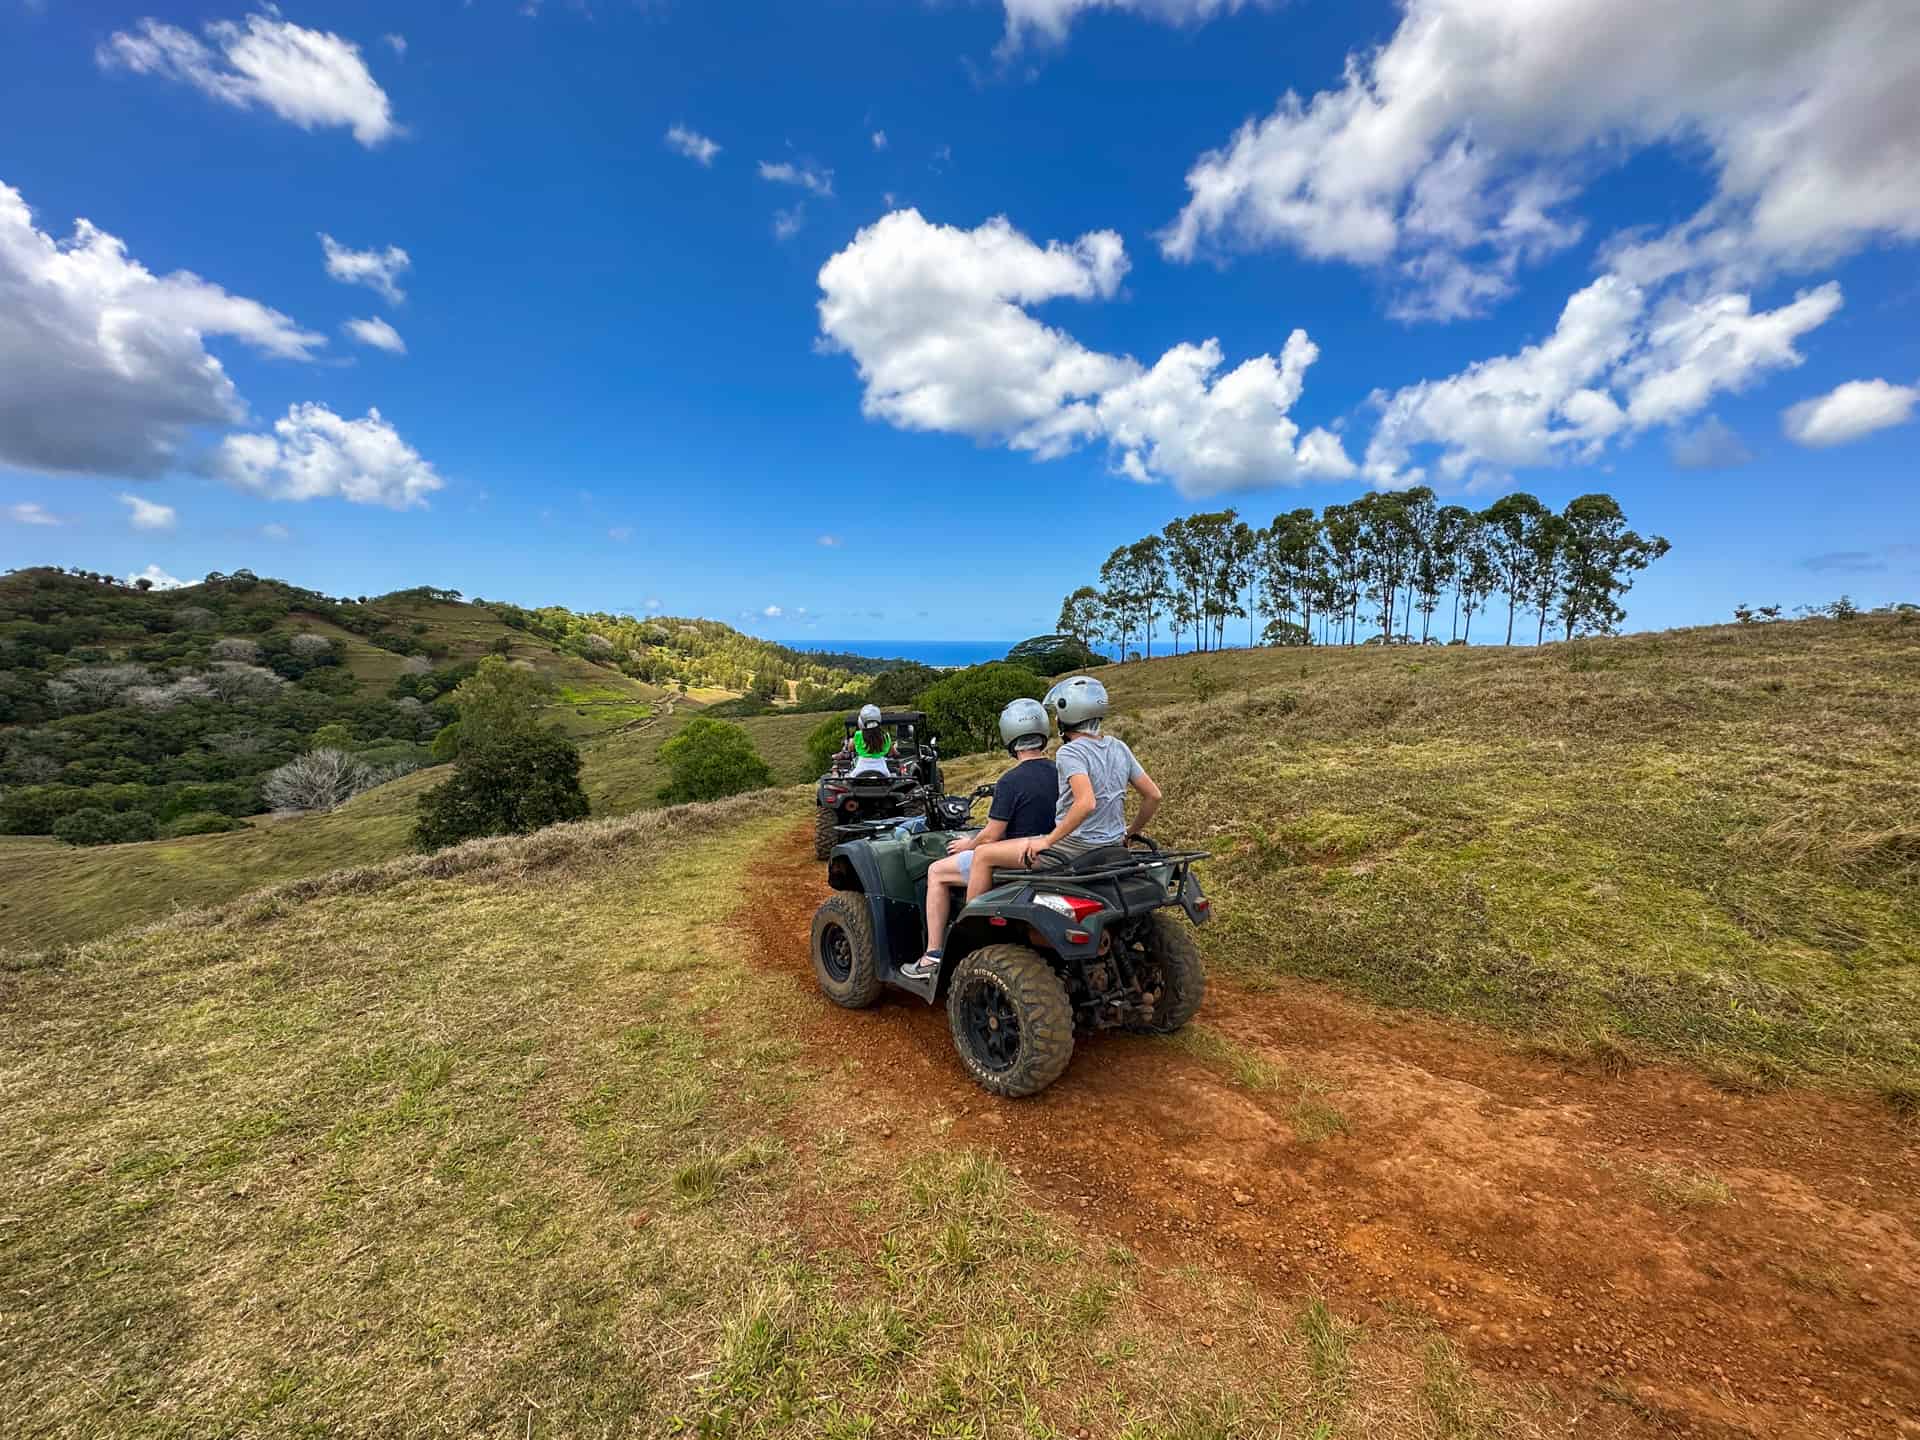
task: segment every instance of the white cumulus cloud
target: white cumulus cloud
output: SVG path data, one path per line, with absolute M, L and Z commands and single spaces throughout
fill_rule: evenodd
M 12 523 L 26 526 L 49 527 L 59 526 L 62 522 L 37 502 L 21 502 L 8 507 L 7 514 Z
M 1167 255 L 1187 260 L 1206 246 L 1288 246 L 1309 257 L 1393 267 L 1406 287 L 1394 308 L 1407 317 L 1469 315 L 1510 290 L 1516 267 L 1571 243 L 1581 226 L 1562 212 L 1594 172 L 1639 148 L 1670 143 L 1702 156 L 1713 177 L 1707 206 L 1670 236 L 1643 238 L 1613 267 L 1640 283 L 1729 260 L 1736 266 L 1720 283 L 1823 262 L 1878 236 L 1920 238 L 1920 7 L 1907 0 L 1772 0 L 1756 5 L 1672 5 L 1659 0 L 1405 0 L 1401 22 L 1384 46 L 1349 56 L 1339 83 L 1306 99 L 1292 92 L 1190 168 L 1188 204 L 1160 238 Z
M 206 41 L 179 27 L 147 17 L 129 31 L 116 31 L 98 47 L 96 58 L 101 67 L 155 75 L 186 83 L 219 102 L 244 110 L 259 105 L 301 128 L 348 127 L 363 146 L 374 147 L 398 133 L 388 95 L 374 79 L 355 44 L 334 33 L 309 29 L 284 19 L 271 7 L 240 22 L 216 21 L 204 25 Z
M 870 137 L 873 148 L 877 151 L 883 151 L 887 149 L 889 142 L 885 130 L 875 130 Z
M 401 356 L 407 352 L 404 340 L 391 324 L 379 317 L 349 319 L 343 326 L 343 330 L 359 343 Z
M 665 142 L 669 147 L 704 167 L 709 167 L 723 147 L 708 137 L 676 122 L 666 131 Z
M 186 588 L 190 582 L 184 581 L 168 573 L 155 564 L 150 563 L 143 571 L 130 574 L 126 577 L 126 583 L 130 586 L 141 580 L 149 581 L 152 588 L 158 590 L 166 590 Z
M 177 514 L 173 507 L 150 501 L 129 493 L 121 493 L 118 497 L 121 502 L 129 507 L 129 522 L 133 528 L 141 530 L 171 530 L 176 526 Z
M 1827 447 L 1851 442 L 1881 429 L 1906 423 L 1912 419 L 1916 404 L 1920 402 L 1920 386 L 1897 385 L 1881 379 L 1846 382 L 1826 394 L 1793 405 L 1783 413 L 1783 426 L 1788 436 L 1802 446 Z
M 125 242 L 80 218 L 64 243 L 41 231 L 20 192 L 0 183 L 0 462 L 32 470 L 116 476 L 153 476 L 171 465 L 191 427 L 237 423 L 246 412 L 229 375 L 205 344 L 212 337 L 228 337 L 279 358 L 305 359 L 326 341 L 279 312 L 182 270 L 158 277 L 129 256 Z
M 1417 452 L 1436 449 L 1438 479 L 1468 488 L 1502 470 L 1596 461 L 1613 438 L 1692 419 L 1718 394 L 1743 390 L 1768 373 L 1802 363 L 1794 342 L 1829 318 L 1842 304 L 1839 286 L 1829 283 L 1771 311 L 1755 311 L 1745 294 L 1723 294 L 1695 300 L 1675 296 L 1651 305 L 1645 290 L 1609 273 L 1570 297 L 1551 337 L 1516 353 L 1477 362 L 1454 375 L 1375 397 L 1383 412 L 1367 449 L 1365 472 L 1376 485 L 1397 486 L 1431 479 Z
M 330 235 L 322 233 L 323 263 L 330 278 L 343 283 L 364 285 L 379 294 L 391 304 L 400 304 L 406 297 L 398 284 L 398 277 L 411 267 L 410 255 L 401 247 L 389 245 L 383 250 L 356 251 L 341 245 Z
M 349 421 L 317 402 L 293 405 L 271 432 L 228 436 L 214 452 L 212 472 L 236 486 L 272 498 L 300 501 L 336 497 L 355 503 L 384 505 L 396 509 L 426 507 L 428 496 L 446 483 L 374 408 L 364 418 Z
M 1220 375 L 1224 359 L 1217 341 L 1174 346 L 1150 369 L 1133 359 L 1092 350 L 1033 316 L 1027 307 L 1058 299 L 1095 300 L 1114 296 L 1129 267 L 1122 240 L 1110 230 L 1040 247 L 1000 216 L 970 230 L 930 223 L 914 210 L 902 210 L 866 227 L 819 272 L 822 346 L 852 356 L 864 385 L 863 413 L 904 429 L 955 433 L 1050 459 L 1096 439 L 1108 442 L 1118 469 L 1136 480 L 1170 479 L 1187 494 L 1353 473 L 1338 438 L 1320 429 L 1303 438 L 1287 412 L 1299 397 L 1302 376 L 1318 352 L 1303 332 L 1294 332 L 1277 360 L 1259 355 Z
M 766 618 L 781 618 L 784 613 L 782 607 L 776 604 L 770 604 L 765 607 L 761 613 Z
M 800 187 L 822 198 L 831 198 L 833 194 L 833 171 L 829 169 L 818 169 L 810 164 L 797 165 L 789 162 L 763 162 L 757 167 L 760 177 L 768 181 Z

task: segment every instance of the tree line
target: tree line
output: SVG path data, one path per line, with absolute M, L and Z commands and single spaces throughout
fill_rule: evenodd
M 1626 616 L 1622 600 L 1637 573 L 1670 551 L 1667 539 L 1633 532 L 1614 497 L 1599 492 L 1574 498 L 1558 513 L 1524 491 L 1504 496 L 1482 511 L 1440 502 L 1430 487 L 1365 494 L 1351 502 L 1282 512 L 1266 528 L 1248 524 L 1234 508 L 1176 518 L 1159 533 L 1116 548 L 1101 566 L 1097 585 L 1083 585 L 1064 598 L 1057 629 L 1083 643 L 1112 642 L 1130 659 L 1137 639 L 1150 659 L 1155 635 L 1162 631 L 1197 652 L 1221 648 L 1245 619 L 1248 645 L 1437 643 L 1443 609 L 1448 642 L 1470 642 L 1474 618 L 1504 610 L 1504 643 L 1530 618 L 1539 644 L 1551 624 L 1563 638 L 1615 632 Z

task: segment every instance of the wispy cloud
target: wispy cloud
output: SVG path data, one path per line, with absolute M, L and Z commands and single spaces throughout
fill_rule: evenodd
M 799 232 L 804 226 L 806 218 L 805 204 L 797 204 L 791 208 L 775 210 L 772 229 L 775 239 L 783 242 Z
M 800 187 L 821 198 L 831 198 L 833 194 L 833 170 L 816 168 L 811 163 L 771 162 L 761 161 L 758 168 L 760 177 L 768 181 Z
M 62 524 L 61 520 L 49 512 L 37 502 L 22 502 L 10 506 L 6 513 L 14 524 L 45 527 L 55 527 Z
M 710 138 L 681 124 L 675 123 L 665 133 L 665 143 L 674 150 L 704 167 L 710 167 L 723 147 Z

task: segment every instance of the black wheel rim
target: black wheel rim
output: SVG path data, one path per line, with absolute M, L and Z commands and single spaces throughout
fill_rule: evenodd
M 821 942 L 822 963 L 829 976 L 837 982 L 845 982 L 850 978 L 853 962 L 853 947 L 850 937 L 842 927 L 836 924 L 829 924 L 823 931 Z
M 984 981 L 976 980 L 969 985 L 962 998 L 962 1022 L 973 1056 L 987 1070 L 997 1072 L 1010 1068 L 1018 1058 L 1021 1040 L 1018 1014 L 1002 988 Z

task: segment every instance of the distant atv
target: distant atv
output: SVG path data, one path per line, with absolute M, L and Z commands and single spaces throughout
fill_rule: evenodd
M 837 753 L 828 772 L 816 787 L 815 858 L 826 861 L 843 835 L 868 833 L 869 822 L 898 820 L 926 814 L 930 823 L 937 823 L 935 802 L 941 797 L 942 785 L 937 743 L 933 738 L 921 739 L 926 723 L 925 713 L 917 711 L 883 712 L 880 723 L 892 729 L 895 747 L 888 759 L 888 773 L 851 774 L 853 760 L 850 745 L 858 723 L 855 714 L 844 718 L 849 747 Z
M 1177 906 L 1194 925 L 1207 923 L 1211 909 L 1191 868 L 1206 852 L 1165 852 L 1147 840 L 1093 850 L 1061 870 L 997 870 L 994 888 L 958 912 L 949 928 L 939 975 L 915 981 L 900 971 L 923 951 L 926 873 L 956 836 L 949 830 L 849 839 L 832 850 L 827 877 L 836 892 L 817 909 L 812 928 L 812 962 L 821 990 L 848 1009 L 868 1007 L 888 984 L 936 1004 L 944 995 L 953 1042 L 972 1079 L 996 1095 L 1031 1096 L 1058 1078 L 1070 1062 L 1076 1033 L 1115 1028 L 1162 1034 L 1179 1030 L 1198 1013 L 1206 976 L 1191 931 L 1173 912 Z

